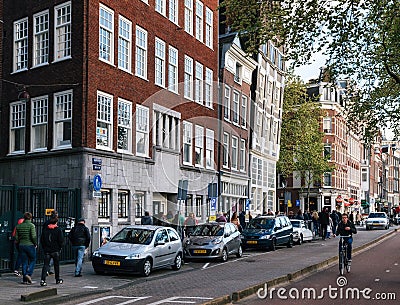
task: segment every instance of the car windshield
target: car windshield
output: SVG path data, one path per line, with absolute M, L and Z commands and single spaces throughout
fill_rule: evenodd
M 384 213 L 372 213 L 367 217 L 370 218 L 384 218 L 386 217 Z
M 151 242 L 154 234 L 153 230 L 144 229 L 132 228 L 125 228 L 116 234 L 110 241 L 112 242 L 123 243 L 140 244 L 149 245 Z
M 291 223 L 293 227 L 300 228 L 301 226 L 300 227 L 300 222 L 298 221 L 291 221 Z
M 268 230 L 273 228 L 275 220 L 273 219 L 259 218 L 255 218 L 251 220 L 248 226 L 248 228 L 253 229 L 266 229 Z
M 209 225 L 205 224 L 207 225 L 202 225 L 196 226 L 194 230 L 191 234 L 193 236 L 221 236 L 223 235 L 224 229 L 223 225 Z

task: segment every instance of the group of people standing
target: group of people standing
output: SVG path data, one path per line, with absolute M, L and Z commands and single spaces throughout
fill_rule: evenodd
M 18 254 L 14 271 L 17 276 L 20 276 L 19 269 L 22 264 L 22 283 L 28 285 L 32 284 L 32 276 L 36 262 L 38 244 L 40 245 L 43 251 L 44 263 L 42 268 L 40 286 L 47 286 L 46 277 L 51 274 L 50 269 L 51 261 L 53 261 L 56 284 L 62 284 L 64 280 L 60 278 L 60 266 L 59 266 L 61 250 L 65 244 L 64 232 L 58 225 L 59 217 L 57 211 L 52 211 L 50 217 L 43 225 L 42 232 L 38 243 L 36 231 L 36 227 L 32 222 L 33 215 L 29 212 L 25 212 L 22 218 L 18 220 L 17 225 L 13 233 Z M 82 266 L 86 249 L 88 249 L 90 242 L 90 234 L 89 230 L 85 225 L 85 220 L 80 218 L 70 232 L 68 236 L 71 243 L 75 259 L 75 277 L 81 276 Z

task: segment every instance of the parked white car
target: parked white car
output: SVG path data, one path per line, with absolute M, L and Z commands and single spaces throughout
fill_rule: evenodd
M 384 212 L 373 212 L 369 214 L 368 217 L 365 222 L 366 226 L 366 230 L 369 230 L 374 228 L 378 228 L 389 229 L 389 218 L 388 218 L 386 213 Z
M 296 244 L 300 245 L 305 241 L 312 241 L 313 239 L 313 234 L 311 230 L 309 230 L 304 220 L 292 219 L 290 219 L 290 223 L 291 221 L 293 228 L 293 232 L 297 234 L 293 234 L 293 240 Z

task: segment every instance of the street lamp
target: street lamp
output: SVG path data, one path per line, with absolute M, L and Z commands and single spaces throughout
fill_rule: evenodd
M 288 216 L 288 205 L 287 200 L 286 189 L 287 183 L 285 179 L 281 181 L 281 183 L 284 190 L 284 208 L 286 212 L 286 216 Z

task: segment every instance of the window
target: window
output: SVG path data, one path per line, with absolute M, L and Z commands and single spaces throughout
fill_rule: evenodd
M 193 59 L 185 55 L 185 59 L 184 76 L 184 97 L 189 99 L 193 99 L 193 91 L 192 87 L 193 79 Z
M 55 60 L 60 60 L 71 57 L 71 2 L 68 2 L 61 5 L 55 7 L 55 42 L 54 40 L 55 46 Z
M 117 149 L 130 153 L 132 152 L 132 119 L 131 121 L 132 115 L 132 103 L 128 101 L 118 98 L 118 132 L 117 145 Z
M 48 129 L 47 125 L 48 119 L 48 96 L 45 96 L 32 99 L 32 131 L 31 138 L 32 136 L 31 145 L 31 149 L 32 151 L 40 149 L 47 149 L 47 135 Z
M 206 129 L 206 168 L 213 169 L 214 167 L 214 131 L 209 129 Z
M 183 122 L 183 163 L 186 164 L 191 164 L 192 162 L 192 124 L 188 122 Z
M 213 48 L 213 14 L 212 10 L 207 7 L 206 8 L 206 16 L 205 41 L 206 46 L 210 48 Z
M 223 167 L 228 167 L 229 163 L 228 164 L 229 152 L 229 135 L 228 133 L 224 133 L 223 138 Z
M 26 120 L 25 122 L 26 114 L 26 106 L 25 102 L 17 102 L 10 105 L 11 109 L 10 110 L 10 121 L 11 125 L 10 136 L 10 153 L 25 152 L 25 128 Z
M 169 51 L 168 72 L 168 89 L 173 92 L 177 93 L 178 89 L 178 50 L 170 46 L 169 47 Z
M 323 120 L 323 129 L 324 133 L 331 133 L 332 131 L 332 118 L 330 117 L 324 117 Z
M 119 16 L 118 45 L 118 66 L 119 68 L 128 72 L 131 72 L 131 42 L 132 30 L 131 32 L 132 26 L 131 21 L 128 20 L 121 16 Z
M 142 192 L 137 192 L 133 195 L 133 199 L 135 204 L 135 217 L 138 218 L 142 217 L 143 215 L 145 198 L 145 194 Z
M 239 169 L 241 171 L 245 171 L 246 165 L 246 141 L 243 139 L 241 139 L 240 148 L 240 152 Z
M 137 26 L 136 33 L 136 75 L 143 78 L 147 78 L 147 31 L 146 31 L 141 28 Z
M 179 113 L 172 113 L 172 110 L 168 110 L 168 112 L 161 107 L 154 103 L 154 117 L 153 121 L 155 126 L 153 129 L 154 142 L 156 146 L 163 148 L 179 151 Z
M 247 120 L 247 97 L 243 95 L 242 96 L 241 113 L 241 126 L 244 128 L 246 128 Z
M 97 119 L 96 138 L 97 148 L 112 150 L 112 107 L 113 97 L 105 93 L 99 92 L 97 94 Z
M 185 27 L 184 28 L 186 32 L 192 35 L 193 35 L 193 0 L 185 0 L 185 24 L 184 22 Z
M 62 92 L 54 94 L 54 110 L 55 114 L 54 123 L 54 135 L 55 147 L 59 147 L 66 146 L 71 147 L 72 133 L 72 104 L 73 96 L 72 89 L 68 91 Z
M 169 20 L 174 23 L 177 24 L 178 24 L 178 0 L 169 0 Z
M 198 103 L 203 104 L 203 65 L 197 62 L 196 61 L 195 68 L 195 101 Z
M 201 126 L 196 125 L 195 128 L 195 165 L 201 167 L 203 166 L 203 157 L 204 151 L 203 153 L 204 147 L 204 128 Z
M 362 182 L 367 182 L 368 180 L 368 173 L 367 169 L 363 168 L 362 171 Z
M 332 174 L 329 172 L 325 173 L 324 174 L 324 186 L 332 186 Z
M 236 82 L 240 83 L 241 81 L 242 69 L 242 65 L 241 65 L 238 63 L 236 63 L 235 73 L 234 80 Z
M 113 64 L 113 52 L 114 46 L 113 48 L 114 34 L 113 30 L 114 28 L 114 12 L 110 9 L 100 4 L 99 23 L 99 58 L 104 61 L 109 62 L 107 63 Z
M 46 11 L 33 15 L 34 25 L 34 38 L 33 53 L 34 59 L 33 57 L 34 64 L 32 65 L 36 66 L 48 63 L 49 45 L 49 12 L 47 9 Z
M 196 39 L 202 42 L 203 42 L 203 22 L 204 16 L 203 18 L 204 12 L 204 6 L 202 2 L 198 0 L 196 0 Z
M 28 68 L 28 20 L 29 19 L 25 18 L 18 21 L 14 22 L 14 71 L 18 71 L 23 70 Z
M 229 120 L 230 114 L 230 89 L 229 87 L 225 87 L 224 104 L 224 118 Z
M 155 0 L 155 11 L 159 13 L 164 16 L 166 16 L 166 0 Z
M 270 41 L 270 45 L 268 46 L 270 46 L 269 50 L 270 60 L 272 64 L 275 64 L 275 49 L 272 43 Z
M 110 215 L 111 192 L 110 190 L 101 190 L 101 196 L 98 200 L 98 215 L 99 221 L 106 221 L 109 219 Z
M 118 218 L 122 218 L 126 219 L 128 218 L 128 214 L 129 208 L 128 210 L 129 200 L 129 191 L 125 191 L 119 190 L 118 193 Z
M 211 108 L 212 108 L 213 104 L 213 88 L 212 84 L 213 80 L 213 72 L 211 69 L 207 68 L 206 67 L 205 84 L 205 91 L 204 95 L 205 99 L 205 106 Z
M 144 156 L 148 156 L 149 152 L 148 150 L 149 144 L 149 110 L 148 108 L 143 106 L 137 105 L 136 108 L 136 154 L 139 155 Z
M 233 169 L 237 169 L 238 163 L 238 138 L 234 136 L 232 136 L 232 167 Z
M 233 93 L 233 101 L 232 118 L 232 122 L 236 124 L 239 124 L 239 101 L 240 97 L 239 92 L 235 91 Z
M 324 147 L 324 157 L 328 159 L 330 162 L 331 160 L 331 144 L 325 144 Z
M 165 86 L 165 42 L 157 38 L 155 40 L 155 84 L 156 84 L 163 87 Z

